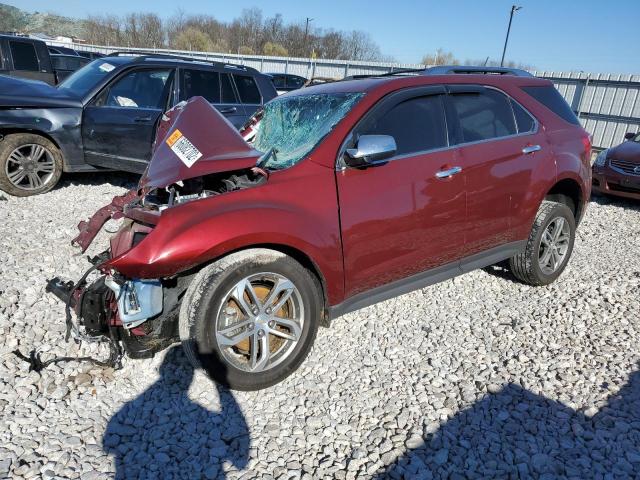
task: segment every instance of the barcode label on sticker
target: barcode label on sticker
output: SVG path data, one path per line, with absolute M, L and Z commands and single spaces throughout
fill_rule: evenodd
M 190 167 L 203 155 L 177 128 L 166 140 L 167 144 L 176 155 L 188 167 Z

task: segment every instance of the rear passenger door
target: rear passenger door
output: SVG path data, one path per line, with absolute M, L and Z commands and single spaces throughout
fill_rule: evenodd
M 536 127 L 535 120 L 520 108 L 517 115 L 521 116 L 519 130 L 512 101 L 507 95 L 497 89 L 471 85 L 448 86 L 449 94 L 447 98 L 448 123 L 452 131 L 456 149 L 457 162 L 465 174 L 467 197 L 467 217 L 465 257 L 507 245 L 515 240 L 513 225 L 513 211 L 529 189 L 530 170 L 535 157 L 524 154 L 523 149 L 529 142 L 528 136 Z
M 202 96 L 210 103 L 235 126 L 238 128 L 244 124 L 246 115 L 244 109 L 238 100 L 231 78 L 229 74 L 207 69 L 181 69 L 180 100 L 187 100 L 195 96 Z

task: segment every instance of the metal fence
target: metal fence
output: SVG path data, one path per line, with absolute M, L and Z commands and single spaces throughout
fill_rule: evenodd
M 640 132 L 640 75 L 589 74 L 585 73 L 534 71 L 534 75 L 551 80 L 573 109 L 584 127 L 593 137 L 593 145 L 595 149 L 607 148 L 621 143 L 626 132 Z M 148 49 L 75 44 L 47 41 L 48 44 L 104 53 L 124 50 L 142 53 L 162 53 L 194 57 L 205 60 L 245 65 L 267 73 L 289 73 L 308 77 L 327 77 L 339 79 L 351 75 L 385 73 L 407 68 L 427 68 L 421 64 L 403 64 L 397 63 L 352 61 L 231 54 L 161 49 Z

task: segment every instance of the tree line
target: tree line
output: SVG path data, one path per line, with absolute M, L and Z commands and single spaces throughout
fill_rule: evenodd
M 132 13 L 124 16 L 108 15 L 89 16 L 85 21 L 86 39 L 91 44 L 125 47 L 162 48 L 196 51 L 205 51 L 278 56 L 308 57 L 368 61 L 394 61 L 382 54 L 380 48 L 368 33 L 356 30 L 348 32 L 317 28 L 308 20 L 286 24 L 281 14 L 266 18 L 259 8 L 244 9 L 239 17 L 230 22 L 223 22 L 210 15 L 189 15 L 180 9 L 165 21 L 153 13 Z

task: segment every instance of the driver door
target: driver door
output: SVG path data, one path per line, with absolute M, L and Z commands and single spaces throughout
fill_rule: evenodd
M 396 155 L 385 162 L 364 168 L 343 167 L 337 174 L 345 274 L 345 293 L 347 297 L 402 280 L 410 281 L 409 277 L 441 267 L 455 270 L 465 243 L 465 185 L 463 172 L 444 176 L 455 167 L 457 160 L 455 149 L 450 149 L 443 101 L 444 87 L 433 86 L 407 90 L 385 97 L 354 130 L 343 149 L 355 147 L 359 135 L 392 135 L 397 145 Z
M 96 166 L 139 173 L 144 171 L 150 159 L 152 146 L 158 121 L 170 102 L 174 73 L 174 68 L 145 68 L 131 70 L 119 77 L 96 97 L 93 102 L 86 107 L 83 114 L 82 132 L 86 163 Z

